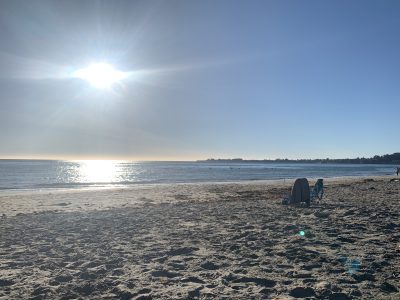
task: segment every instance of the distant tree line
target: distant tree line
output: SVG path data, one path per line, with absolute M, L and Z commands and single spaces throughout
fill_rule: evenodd
M 370 158 L 363 158 L 365 157 L 359 158 L 359 157 L 352 159 L 326 159 L 321 161 L 321 163 L 342 163 L 363 164 L 400 164 L 400 153 L 395 153 L 391 154 L 386 154 L 381 156 L 377 155 L 374 156 Z
M 270 162 L 277 163 L 318 163 L 325 164 L 329 163 L 346 164 L 393 164 L 400 165 L 400 152 L 396 153 L 390 154 L 381 155 L 383 156 L 376 155 L 370 158 L 358 158 L 332 159 L 328 158 L 324 159 L 299 159 L 293 160 L 285 158 L 286 159 L 280 159 L 280 158 L 273 160 L 266 159 L 262 160 L 244 160 L 240 158 L 230 159 L 215 159 L 211 158 L 206 160 L 208 162 L 212 161 L 213 162 L 253 162 L 272 163 Z M 203 160 L 198 162 L 204 162 Z

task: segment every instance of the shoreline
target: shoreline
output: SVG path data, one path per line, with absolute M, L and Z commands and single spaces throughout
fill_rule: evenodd
M 72 187 L 50 187 L 42 188 L 44 187 L 32 188 L 4 188 L 0 190 L 0 197 L 19 194 L 45 194 L 49 192 L 54 193 L 62 193 L 88 191 L 114 190 L 125 189 L 135 189 L 138 187 L 149 187 L 179 185 L 210 185 L 217 184 L 215 185 L 234 184 L 253 184 L 278 185 L 290 183 L 293 183 L 296 178 L 283 178 L 279 179 L 263 179 L 231 181 L 210 181 L 188 182 L 153 183 L 131 183 L 127 184 L 121 183 L 104 183 L 83 185 L 75 185 L 71 184 Z M 335 182 L 360 180 L 369 178 L 377 180 L 395 177 L 397 176 L 388 174 L 386 175 L 364 175 L 356 176 L 352 175 L 346 176 L 322 177 L 307 177 L 308 181 L 315 181 L 319 178 L 323 178 L 324 182 L 334 183 Z M 396 177 L 400 179 L 400 175 Z

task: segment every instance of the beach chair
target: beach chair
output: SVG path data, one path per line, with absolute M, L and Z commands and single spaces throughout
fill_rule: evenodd
M 310 204 L 310 190 L 308 180 L 305 178 L 300 178 L 296 179 L 293 185 L 290 196 L 284 198 L 282 202 L 282 204 L 299 205 L 301 205 L 301 203 L 305 203 L 308 207 Z
M 323 179 L 318 179 L 314 186 L 314 187 L 310 194 L 310 199 L 311 201 L 315 201 L 316 199 L 321 200 L 324 194 L 324 190 Z

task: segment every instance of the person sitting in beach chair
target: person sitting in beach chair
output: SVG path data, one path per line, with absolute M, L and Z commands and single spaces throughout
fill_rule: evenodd
M 300 178 L 296 179 L 292 187 L 291 194 L 286 197 L 282 200 L 282 204 L 287 205 L 293 205 L 300 206 L 303 202 L 308 208 L 310 205 L 310 190 L 308 180 L 305 178 Z
M 310 197 L 312 201 L 316 199 L 317 198 L 318 200 L 322 200 L 322 199 L 324 192 L 323 179 L 318 179 L 314 186 L 313 190 L 311 192 Z

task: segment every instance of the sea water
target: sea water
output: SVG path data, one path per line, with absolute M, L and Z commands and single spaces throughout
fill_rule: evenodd
M 0 190 L 21 189 L 80 188 L 126 186 L 137 184 L 174 183 L 221 182 L 229 182 L 259 180 L 267 180 L 288 179 L 300 177 L 313 178 L 324 178 L 348 176 L 375 176 L 393 174 L 395 166 L 391 165 L 372 165 L 334 164 L 273 163 L 257 162 L 214 162 L 210 161 L 200 162 L 142 162 L 120 161 L 72 161 L 50 160 L 0 160 Z

